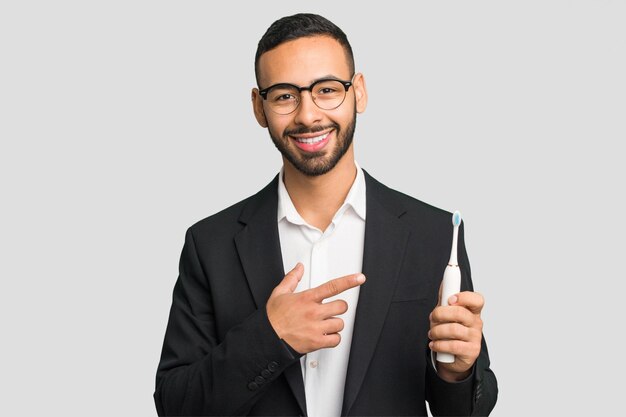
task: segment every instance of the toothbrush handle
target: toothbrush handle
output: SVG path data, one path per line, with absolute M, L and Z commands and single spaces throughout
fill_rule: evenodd
M 444 272 L 442 288 L 441 306 L 448 306 L 448 298 L 451 296 L 460 292 L 461 276 L 460 267 L 448 265 Z M 438 362 L 447 363 L 453 363 L 455 360 L 455 356 L 449 353 L 437 352 L 436 356 Z

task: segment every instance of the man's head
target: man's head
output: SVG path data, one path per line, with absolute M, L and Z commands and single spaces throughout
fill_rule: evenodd
M 364 111 L 367 101 L 365 83 L 362 74 L 355 74 L 352 50 L 345 34 L 334 24 L 321 16 L 309 14 L 299 14 L 280 19 L 272 24 L 260 41 L 255 58 L 255 71 L 258 87 L 253 89 L 252 96 L 255 116 L 261 126 L 267 127 L 271 138 L 285 159 L 301 172 L 309 176 L 321 175 L 331 170 L 351 148 L 356 121 L 356 113 Z M 321 80 L 339 80 L 340 82 L 318 82 Z
M 261 86 L 259 74 L 259 58 L 265 53 L 288 41 L 306 37 L 321 36 L 326 36 L 336 40 L 344 49 L 351 74 L 353 74 L 355 69 L 353 51 L 345 33 L 337 26 L 327 19 L 319 15 L 302 13 L 291 16 L 284 17 L 274 22 L 267 30 L 259 42 L 255 57 L 255 73 L 257 85 Z

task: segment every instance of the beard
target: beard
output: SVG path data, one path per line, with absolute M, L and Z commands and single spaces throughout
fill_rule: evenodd
M 287 160 L 299 171 L 305 175 L 310 176 L 317 176 L 325 174 L 334 168 L 345 154 L 352 143 L 356 124 L 356 108 L 351 121 L 343 130 L 339 125 L 335 123 L 325 126 L 318 126 L 311 128 L 307 128 L 303 127 L 290 130 L 285 130 L 281 138 L 276 137 L 268 127 L 268 131 L 273 142 L 276 147 Z M 325 149 L 315 152 L 300 153 L 295 147 L 290 147 L 291 135 L 322 132 L 329 129 L 334 129 L 336 139 L 334 147 L 331 150 Z

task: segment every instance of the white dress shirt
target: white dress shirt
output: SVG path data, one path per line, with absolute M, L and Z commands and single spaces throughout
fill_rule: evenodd
M 357 172 L 356 177 L 343 204 L 335 214 L 330 225 L 323 231 L 306 223 L 296 210 L 283 182 L 284 168 L 279 173 L 277 221 L 284 269 L 287 273 L 300 261 L 304 266 L 304 274 L 297 287 L 296 292 L 319 286 L 331 279 L 350 274 L 362 272 L 366 208 L 366 186 L 362 170 L 355 161 Z M 311 352 L 300 358 L 305 390 L 307 413 L 309 417 L 332 417 L 341 415 L 345 381 L 351 346 L 355 315 L 359 293 L 359 287 L 355 287 L 323 302 L 329 302 L 339 298 L 348 302 L 348 311 L 339 317 L 344 320 L 345 327 L 341 332 L 341 343 L 336 347 Z

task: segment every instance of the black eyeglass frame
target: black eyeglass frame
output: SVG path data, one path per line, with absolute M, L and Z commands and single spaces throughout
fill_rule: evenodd
M 334 78 L 325 78 L 317 80 L 307 87 L 307 86 L 302 87 L 289 83 L 278 83 L 259 91 L 259 95 L 264 99 L 262 100 L 267 100 L 267 93 L 273 88 L 282 86 L 287 87 L 292 87 L 298 91 L 300 96 L 296 106 L 291 112 L 283 114 L 284 115 L 293 113 L 299 106 L 301 99 L 301 95 L 302 91 L 308 91 L 312 93 L 314 86 L 318 84 L 323 82 L 334 81 L 338 82 L 342 84 L 344 88 L 346 93 L 342 101 L 335 107 L 328 109 L 324 109 L 320 107 L 320 109 L 325 110 L 333 110 L 337 108 L 342 105 L 349 89 L 353 84 L 354 75 L 351 81 L 346 81 Z M 319 107 L 315 100 L 312 95 L 313 102 Z

